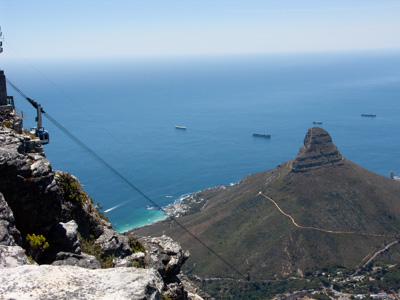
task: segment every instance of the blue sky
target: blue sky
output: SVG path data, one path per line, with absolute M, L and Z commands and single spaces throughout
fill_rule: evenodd
M 0 0 L 0 25 L 5 36 L 4 52 L 0 55 L 7 57 L 21 56 L 26 57 L 69 57 L 144 55 L 163 55 L 245 53 L 259 53 L 305 51 L 339 51 L 377 49 L 400 49 L 400 0 L 281 0 L 277 1 L 263 0 L 137 0 L 122 1 L 86 0 L 81 1 L 47 0 Z

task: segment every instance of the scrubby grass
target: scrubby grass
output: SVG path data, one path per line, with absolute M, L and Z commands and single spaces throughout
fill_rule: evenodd
M 85 194 L 80 187 L 77 182 L 70 173 L 61 173 L 57 175 L 57 178 L 59 183 L 60 189 L 64 199 L 82 205 L 84 200 L 86 199 L 86 195 Z
M 133 252 L 145 252 L 146 250 L 143 244 L 135 237 L 131 235 L 128 237 L 129 241 L 129 245 L 131 248 Z
M 115 256 L 113 255 L 106 255 L 102 250 L 99 244 L 95 242 L 93 235 L 92 237 L 91 235 L 89 239 L 84 239 L 78 232 L 78 236 L 81 242 L 81 248 L 82 252 L 95 256 L 98 261 L 99 261 L 102 268 L 112 268 L 113 266 L 113 260 Z

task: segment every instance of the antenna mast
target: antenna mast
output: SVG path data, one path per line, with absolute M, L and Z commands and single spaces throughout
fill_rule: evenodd
M 0 53 L 4 52 L 3 51 L 3 45 L 4 37 L 1 30 L 1 25 L 0 27 Z

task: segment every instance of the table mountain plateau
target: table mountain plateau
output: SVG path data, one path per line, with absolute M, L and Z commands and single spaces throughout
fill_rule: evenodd
M 275 169 L 247 176 L 233 186 L 216 187 L 195 193 L 185 200 L 191 206 L 182 216 L 177 218 L 178 222 L 207 245 L 242 274 L 257 279 L 281 276 L 301 276 L 307 272 L 333 267 L 355 268 L 366 262 L 370 255 L 390 243 L 400 239 L 400 183 L 369 171 L 343 157 L 333 143 L 329 134 L 322 128 L 312 127 L 308 131 L 297 157 L 279 165 Z M 186 265 L 185 272 L 201 276 L 202 278 L 221 277 L 237 277 L 237 272 L 194 239 L 171 219 L 135 231 L 136 235 L 157 235 L 164 233 L 178 241 L 192 253 L 191 263 Z M 400 247 L 396 245 L 392 248 L 389 260 L 400 260 Z

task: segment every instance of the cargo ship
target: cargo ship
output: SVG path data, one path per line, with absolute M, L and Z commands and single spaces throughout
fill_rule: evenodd
M 376 114 L 372 113 L 368 113 L 370 114 L 361 114 L 361 116 L 366 117 L 376 117 Z
M 271 134 L 267 133 L 253 133 L 253 136 L 259 137 L 263 137 L 270 138 L 271 136 Z

